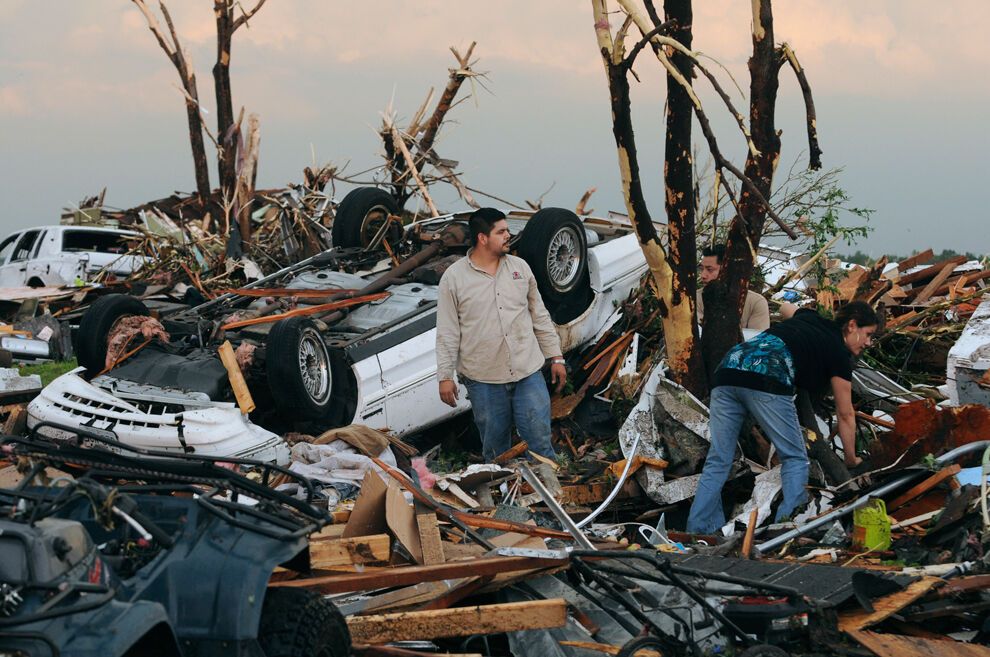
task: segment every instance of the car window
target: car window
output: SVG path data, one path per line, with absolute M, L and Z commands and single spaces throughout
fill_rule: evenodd
M 11 262 L 15 262 L 27 260 L 39 236 L 40 230 L 31 230 L 24 233 L 15 248 Z
M 62 252 L 94 252 L 112 254 L 125 254 L 128 250 L 126 242 L 127 237 L 118 233 L 78 229 L 80 230 L 67 230 L 63 233 L 62 242 Z
M 44 240 L 47 235 L 47 231 L 42 231 L 40 237 L 36 240 L 36 244 L 30 257 L 32 258 L 37 258 Z
M 4 264 L 13 251 L 15 242 L 20 235 L 20 233 L 16 233 L 4 239 L 2 243 L 0 243 L 0 265 Z

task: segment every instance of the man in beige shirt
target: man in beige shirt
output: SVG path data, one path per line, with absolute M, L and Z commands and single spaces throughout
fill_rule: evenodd
M 474 247 L 444 273 L 439 284 L 436 351 L 440 399 L 453 407 L 459 395 L 454 372 L 466 386 L 477 426 L 481 435 L 484 457 L 489 460 L 509 449 L 512 424 L 534 453 L 551 458 L 555 456 L 551 441 L 549 394 L 541 370 L 547 359 L 551 360 L 551 378 L 558 391 L 564 386 L 566 372 L 556 329 L 544 305 L 531 269 L 523 259 L 508 254 L 510 234 L 504 213 L 491 208 L 481 208 L 471 215 L 469 221 Z
M 740 320 L 740 329 L 753 329 L 761 332 L 768 329 L 770 325 L 770 317 L 767 299 L 761 295 L 751 290 L 748 290 Z M 700 280 L 704 286 L 718 278 L 724 258 L 725 250 L 725 244 L 718 244 L 703 249 L 700 270 Z M 702 297 L 702 289 L 697 291 L 697 314 L 698 322 L 703 324 L 704 308 Z

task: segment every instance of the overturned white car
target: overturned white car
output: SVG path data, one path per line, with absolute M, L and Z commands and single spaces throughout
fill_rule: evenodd
M 29 425 L 40 422 L 111 429 L 126 443 L 158 449 L 282 460 L 287 454 L 276 434 L 295 429 L 310 431 L 357 423 L 403 435 L 425 429 L 469 409 L 466 393 L 454 409 L 440 402 L 436 382 L 435 332 L 438 281 L 444 269 L 467 251 L 467 211 L 402 226 L 393 216 L 399 211 L 390 195 L 376 188 L 358 188 L 346 196 L 338 208 L 333 227 L 335 248 L 280 271 L 239 291 L 161 320 L 170 337 L 166 344 L 155 341 L 106 369 L 107 338 L 122 317 L 149 313 L 140 300 L 120 294 L 98 300 L 82 318 L 77 341 L 80 364 L 87 369 L 56 378 L 29 407 Z M 508 217 L 516 252 L 531 265 L 566 352 L 592 339 L 639 281 L 647 267 L 632 227 L 617 221 L 580 217 L 564 209 L 549 208 L 534 212 L 509 212 Z M 227 340 L 244 356 L 240 366 L 257 407 L 247 420 L 238 412 L 228 372 L 218 356 L 218 347 Z

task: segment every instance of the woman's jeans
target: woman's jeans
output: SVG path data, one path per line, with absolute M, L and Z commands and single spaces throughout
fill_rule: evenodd
M 710 408 L 710 425 L 711 444 L 690 512 L 687 525 L 687 532 L 711 534 L 724 525 L 726 521 L 721 500 L 721 492 L 733 462 L 739 433 L 747 413 L 753 416 L 775 447 L 780 460 L 783 500 L 777 511 L 776 520 L 786 518 L 807 501 L 806 489 L 809 465 L 805 443 L 792 397 L 732 386 L 719 386 L 712 390 Z
M 556 458 L 551 442 L 550 399 L 546 382 L 541 372 L 537 371 L 516 383 L 496 384 L 479 382 L 460 376 L 466 386 L 475 421 L 481 436 L 484 459 L 489 462 L 511 447 L 510 430 L 513 424 L 521 438 L 527 442 L 529 450 L 551 459 Z

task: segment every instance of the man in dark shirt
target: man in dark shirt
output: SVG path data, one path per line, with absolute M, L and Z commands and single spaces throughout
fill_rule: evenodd
M 855 453 L 855 417 L 851 396 L 852 361 L 870 344 L 879 320 L 872 308 L 864 302 L 852 302 L 840 309 L 833 322 L 810 310 L 798 310 L 789 303 L 782 307 L 783 322 L 732 348 L 726 355 L 716 372 L 710 407 L 711 444 L 688 520 L 687 531 L 695 533 L 711 533 L 726 523 L 721 501 L 721 491 L 729 472 L 735 452 L 738 433 L 747 413 L 755 418 L 775 447 L 780 458 L 783 500 L 777 511 L 777 521 L 790 515 L 807 500 L 808 457 L 793 399 L 796 387 L 812 392 L 823 391 L 830 386 L 835 400 L 839 424 L 838 430 L 847 466 L 854 466 L 860 462 Z

